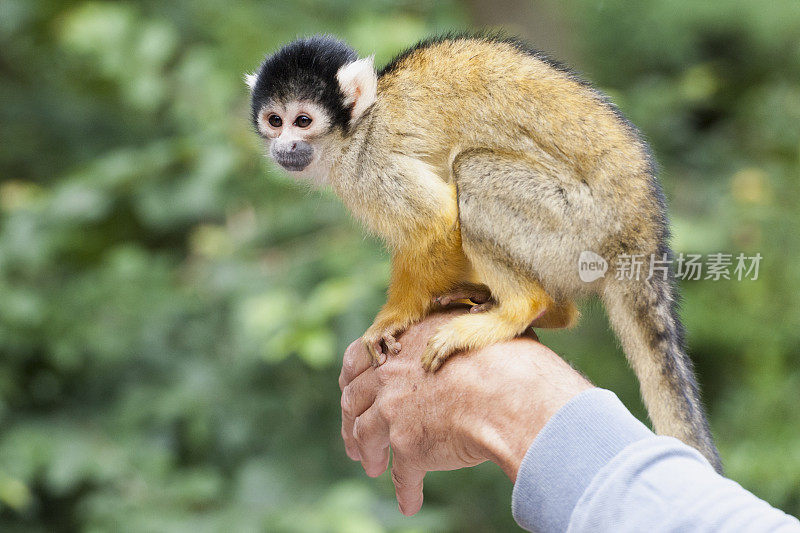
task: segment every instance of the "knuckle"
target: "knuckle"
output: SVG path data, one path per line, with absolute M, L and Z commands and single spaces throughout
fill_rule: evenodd
M 356 366 L 355 360 L 351 357 L 345 356 L 342 367 L 341 378 L 345 385 L 353 378 Z
M 352 408 L 352 388 L 350 385 L 346 385 L 342 391 L 340 403 L 341 403 L 341 408 L 343 413 L 349 414 Z
M 378 412 L 383 419 L 387 421 L 392 421 L 396 419 L 399 413 L 398 407 L 400 404 L 400 399 L 396 393 L 387 392 L 381 396 L 377 402 L 377 406 Z
M 395 486 L 406 486 L 406 479 L 404 475 L 397 468 L 393 467 L 391 471 L 391 477 L 392 481 Z
M 359 443 L 363 443 L 365 439 L 365 434 L 364 430 L 363 425 L 360 418 L 356 418 L 353 425 L 352 435 L 355 441 Z
M 377 380 L 379 384 L 383 385 L 390 382 L 390 378 L 393 373 L 393 365 L 391 364 L 391 360 L 387 360 L 387 362 L 379 366 L 375 369 L 375 373 Z
M 391 401 L 387 398 L 381 398 L 378 400 L 376 400 L 376 407 L 379 415 L 384 421 L 391 422 L 394 418 L 394 410 L 391 406 Z
M 404 433 L 397 432 L 393 432 L 390 436 L 390 444 L 393 450 L 397 453 L 403 454 L 409 450 L 409 441 L 408 436 Z
M 363 338 L 359 338 L 350 343 L 348 347 L 346 348 L 344 356 L 344 360 L 350 362 L 354 361 L 358 353 L 362 348 L 364 343 Z

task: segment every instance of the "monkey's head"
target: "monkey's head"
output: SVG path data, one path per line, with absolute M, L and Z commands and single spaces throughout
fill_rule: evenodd
M 324 179 L 327 172 L 327 156 L 341 141 L 376 100 L 377 78 L 371 57 L 359 59 L 355 51 L 337 39 L 320 36 L 293 41 L 265 59 L 255 73 L 246 75 L 245 80 L 251 91 L 251 119 L 256 130 L 268 143 L 268 154 L 282 167 L 288 171 Z

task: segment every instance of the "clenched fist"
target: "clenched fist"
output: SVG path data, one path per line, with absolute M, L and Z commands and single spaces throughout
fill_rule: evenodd
M 460 314 L 463 310 L 434 315 L 408 330 L 401 338 L 403 350 L 375 368 L 361 339 L 352 343 L 346 351 L 339 381 L 342 392 L 342 433 L 348 457 L 361 461 L 367 475 L 378 476 L 388 468 L 391 447 L 393 454 L 392 475 L 400 511 L 412 516 L 422 507 L 423 478 L 428 471 L 449 470 L 476 465 L 487 460 L 495 461 L 514 482 L 522 459 L 533 440 L 552 415 L 573 397 L 592 385 L 553 352 L 532 338 L 520 338 L 453 357 L 436 373 L 425 372 L 419 360 L 430 338 L 440 325 Z

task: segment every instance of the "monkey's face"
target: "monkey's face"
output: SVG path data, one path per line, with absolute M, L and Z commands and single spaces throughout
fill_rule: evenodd
M 257 116 L 257 129 L 269 141 L 269 156 L 283 168 L 291 172 L 302 172 L 316 166 L 323 155 L 324 137 L 331 130 L 331 118 L 323 107 L 313 102 L 299 100 L 288 102 L 269 102 L 262 107 Z
M 319 183 L 326 183 L 331 163 L 344 148 L 346 134 L 376 100 L 377 80 L 372 57 L 358 59 L 358 55 L 344 43 L 330 37 L 319 36 L 298 40 L 288 44 L 264 60 L 256 73 L 245 75 L 245 81 L 251 90 L 251 119 L 259 134 L 269 142 L 269 155 L 284 169 Z

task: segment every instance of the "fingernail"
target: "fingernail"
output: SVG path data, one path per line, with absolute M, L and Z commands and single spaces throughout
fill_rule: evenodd
M 378 366 L 379 366 L 385 363 L 387 359 L 387 355 L 385 353 L 381 353 L 378 360 Z

